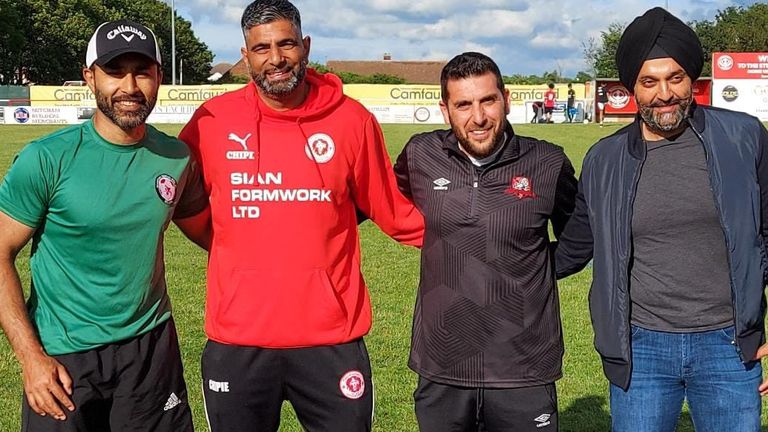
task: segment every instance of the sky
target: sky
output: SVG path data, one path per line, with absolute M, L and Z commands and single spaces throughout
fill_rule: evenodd
M 330 60 L 380 60 L 385 53 L 390 53 L 393 60 L 447 60 L 464 51 L 479 51 L 490 56 L 498 63 L 503 75 L 540 75 L 544 72 L 556 70 L 563 76 L 572 77 L 579 71 L 588 71 L 584 61 L 583 44 L 591 38 L 599 41 L 601 32 L 614 22 L 626 24 L 649 8 L 656 6 L 668 7 L 671 12 L 686 22 L 713 19 L 719 10 L 732 6 L 750 6 L 756 0 L 668 0 L 664 1 L 628 0 L 597 1 L 593 0 L 462 0 L 294 0 L 301 13 L 303 32 L 312 38 L 310 60 L 324 64 Z M 214 64 L 222 62 L 235 63 L 239 58 L 243 39 L 239 24 L 243 10 L 251 2 L 246 0 L 174 0 L 177 15 L 189 20 L 195 33 L 215 55 Z

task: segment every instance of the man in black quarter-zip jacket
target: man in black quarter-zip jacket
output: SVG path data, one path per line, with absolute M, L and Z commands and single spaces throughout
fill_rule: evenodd
M 589 298 L 597 352 L 602 356 L 604 371 L 610 383 L 610 401 L 613 431 L 643 432 L 674 431 L 683 402 L 687 400 L 696 431 L 760 431 L 760 393 L 766 391 L 759 359 L 766 354 L 764 333 L 766 256 L 765 237 L 768 232 L 768 132 L 754 116 L 694 104 L 692 84 L 700 75 L 705 58 L 697 35 L 684 23 L 661 8 L 653 8 L 637 19 L 623 33 L 616 56 L 620 79 L 633 92 L 640 111 L 634 123 L 595 144 L 584 159 L 574 213 L 560 239 L 555 258 L 558 278 L 580 271 L 593 258 L 593 281 Z
M 414 396 L 417 419 L 422 432 L 469 431 L 556 431 L 558 427 L 555 381 L 560 378 L 563 347 L 556 282 L 549 249 L 548 224 L 551 220 L 555 235 L 559 235 L 573 209 L 576 186 L 573 167 L 561 148 L 546 142 L 516 135 L 505 117 L 509 110 L 509 96 L 495 62 L 480 53 L 464 53 L 451 60 L 441 72 L 442 114 L 452 129 L 414 135 L 400 155 L 395 166 L 399 188 L 425 216 L 426 230 L 421 259 L 421 277 L 414 317 L 410 367 L 421 376 Z

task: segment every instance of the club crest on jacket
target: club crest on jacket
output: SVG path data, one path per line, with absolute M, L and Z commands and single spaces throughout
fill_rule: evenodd
M 532 184 L 529 178 L 522 176 L 515 176 L 511 181 L 510 186 L 505 192 L 516 196 L 521 199 L 528 198 L 535 198 L 536 196 L 532 189 Z

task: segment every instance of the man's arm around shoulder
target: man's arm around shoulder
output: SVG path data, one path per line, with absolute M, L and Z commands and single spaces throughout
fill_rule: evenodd
M 593 236 L 589 218 L 589 209 L 585 197 L 585 171 L 588 169 L 586 159 L 578 185 L 573 212 L 558 239 L 555 251 L 555 267 L 558 279 L 569 276 L 582 270 L 593 257 Z
M 563 154 L 563 161 L 558 178 L 555 194 L 554 206 L 551 220 L 555 237 L 559 238 L 563 231 L 574 210 L 575 204 L 575 198 L 577 191 L 577 180 L 575 176 L 575 171 L 567 155 Z
M 424 229 L 424 221 L 421 214 L 411 201 L 406 198 L 401 192 L 385 147 L 383 135 L 379 126 L 375 119 L 372 115 L 366 124 L 364 141 L 357 156 L 354 168 L 355 182 L 353 190 L 355 202 L 359 209 L 381 228 L 388 235 L 399 242 L 408 245 L 420 247 L 423 241 Z
M 192 216 L 172 220 L 187 238 L 205 250 L 210 251 L 212 239 L 211 216 L 210 207 L 206 207 L 204 210 Z

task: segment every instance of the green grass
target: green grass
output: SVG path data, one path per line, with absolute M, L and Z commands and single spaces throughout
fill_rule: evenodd
M 398 245 L 380 232 L 373 224 L 366 222 L 362 227 L 363 269 L 373 299 L 374 321 L 373 329 L 366 339 L 372 361 L 376 393 L 374 430 L 378 432 L 417 431 L 412 396 L 417 376 L 406 367 L 410 338 L 411 317 L 418 280 L 418 251 Z M 560 282 L 560 294 L 566 350 L 564 362 L 564 378 L 558 382 L 562 432 L 608 431 L 609 427 L 607 396 L 607 382 L 603 376 L 598 357 L 592 346 L 592 333 L 587 307 L 587 294 L 591 277 L 589 270 Z M 205 255 L 182 236 L 172 227 L 166 237 L 167 279 L 180 338 L 187 382 L 197 431 L 207 430 L 202 406 L 199 361 L 205 338 L 203 326 Z M 617 130 L 619 126 L 608 126 L 602 129 L 592 125 L 515 125 L 517 133 L 542 138 L 563 146 L 578 171 L 586 150 L 602 136 Z M 0 340 L 0 432 L 20 430 L 20 401 L 22 388 L 19 367 L 4 337 Z M 0 176 L 4 175 L 14 155 L 29 141 L 52 131 L 56 127 L 24 126 L 0 126 Z M 391 155 L 394 159 L 412 134 L 433 129 L 433 126 L 405 126 L 383 125 Z M 286 403 L 281 431 L 301 431 L 292 412 Z M 18 262 L 25 287 L 29 283 L 28 252 L 24 252 Z M 684 414 L 679 431 L 693 431 L 689 416 Z M 181 125 L 162 125 L 161 129 L 171 134 L 178 134 Z

